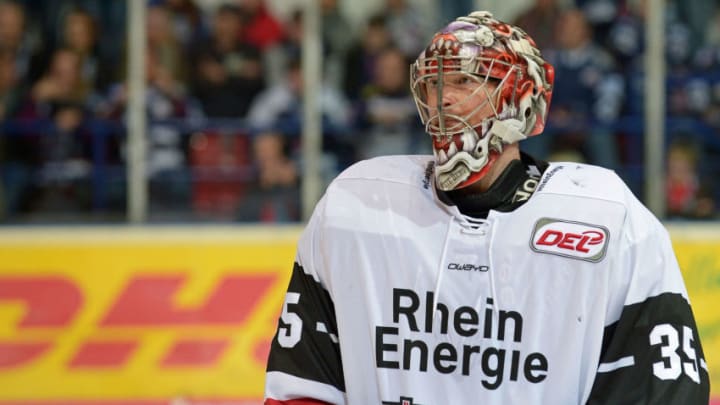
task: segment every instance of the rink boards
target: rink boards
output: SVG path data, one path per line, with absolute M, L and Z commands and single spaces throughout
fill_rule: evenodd
M 294 257 L 295 245 L 300 229 L 296 227 L 191 227 L 0 228 L 0 404 L 55 405 L 248 405 L 261 403 L 264 365 Z M 694 309 L 716 397 L 720 398 L 720 315 L 716 297 L 720 296 L 720 226 L 695 224 L 669 226 Z

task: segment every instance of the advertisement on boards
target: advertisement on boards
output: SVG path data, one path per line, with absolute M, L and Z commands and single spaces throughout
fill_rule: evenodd
M 262 403 L 265 363 L 291 270 L 299 228 L 115 228 L 71 229 L 67 228 L 0 231 L 0 405 L 258 405 Z M 717 298 L 720 294 L 720 232 L 677 230 L 671 232 L 697 321 L 711 378 L 713 405 L 720 403 L 720 313 L 717 309 Z

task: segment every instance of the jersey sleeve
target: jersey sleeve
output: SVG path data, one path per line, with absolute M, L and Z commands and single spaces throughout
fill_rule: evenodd
M 621 240 L 622 247 L 617 258 L 620 269 L 610 284 L 617 293 L 616 309 L 610 309 L 608 317 L 611 321 L 604 329 L 603 345 L 596 376 L 587 405 L 612 404 L 672 404 L 707 405 L 709 400 L 709 376 L 695 321 L 679 267 L 667 232 L 657 219 L 643 207 L 638 207 L 628 218 Z
M 265 389 L 265 405 L 287 404 L 292 405 L 343 404 L 345 389 L 337 331 L 337 325 L 333 302 L 330 294 L 321 279 L 322 273 L 322 214 L 325 200 L 321 200 L 299 241 L 297 253 L 282 309 L 275 336 L 272 341 L 267 365 Z

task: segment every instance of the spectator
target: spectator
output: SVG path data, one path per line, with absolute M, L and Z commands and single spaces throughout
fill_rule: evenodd
M 171 16 L 172 23 L 175 36 L 182 46 L 187 48 L 198 42 L 205 35 L 205 30 L 203 24 L 203 18 L 200 8 L 196 5 L 194 0 L 163 0 Z
M 549 62 L 555 66 L 555 74 L 566 79 L 556 84 L 553 90 L 553 108 L 549 116 L 550 132 L 554 136 L 535 137 L 528 140 L 527 145 L 535 155 L 548 158 L 553 138 L 563 138 L 562 144 L 572 149 L 581 148 L 587 161 L 617 170 L 619 164 L 618 146 L 613 135 L 605 125 L 613 123 L 618 117 L 622 108 L 623 86 L 623 77 L 616 72 L 613 58 L 593 42 L 590 27 L 582 12 L 576 9 L 570 9 L 563 12 L 557 24 L 557 38 L 559 49 L 547 50 L 544 54 Z M 556 141 L 555 148 L 561 144 Z
M 393 41 L 398 48 L 403 51 L 407 58 L 413 58 L 417 56 L 430 38 L 432 33 L 426 20 L 420 11 L 406 0 L 385 0 L 385 8 L 387 19 L 387 26 Z
M 372 79 L 372 75 L 375 70 L 375 60 L 378 53 L 392 44 L 392 38 L 387 26 L 387 21 L 385 15 L 374 15 L 368 22 L 361 39 L 354 44 L 349 51 L 345 59 L 344 70 L 343 90 L 345 95 L 352 100 L 357 100 L 363 87 L 369 83 Z
M 202 110 L 186 97 L 182 85 L 171 69 L 166 68 L 157 58 L 156 54 L 149 50 L 146 56 L 146 71 L 147 85 L 146 104 L 148 120 L 148 139 L 147 168 L 150 179 L 151 207 L 159 213 L 172 213 L 173 209 L 183 210 L 189 208 L 190 192 L 190 176 L 187 169 L 187 159 L 188 139 L 182 127 L 176 124 L 178 119 L 194 120 L 202 117 Z M 124 116 L 127 103 L 127 89 L 125 83 L 119 83 L 112 87 L 101 116 L 112 119 L 120 119 Z
M 24 89 L 17 71 L 17 66 L 15 62 L 15 57 L 14 52 L 0 49 L 0 121 L 14 117 L 24 96 Z
M 299 184 L 298 170 L 289 155 L 289 145 L 287 137 L 279 132 L 270 131 L 260 133 L 254 138 L 253 145 L 254 163 L 257 171 L 257 175 L 239 209 L 239 221 L 282 222 L 296 221 L 300 220 L 299 197 Z
M 643 71 L 645 40 L 644 34 L 647 0 L 628 1 L 625 7 L 621 9 L 619 13 L 609 26 L 607 35 L 601 38 L 608 38 L 602 45 L 611 53 L 620 66 L 624 67 L 626 75 Z M 669 68 L 670 73 L 684 72 L 687 68 L 693 54 L 692 41 L 692 32 L 686 23 L 673 16 L 669 10 L 666 14 L 665 49 L 665 55 Z
M 283 132 L 291 136 L 298 136 L 301 130 L 303 85 L 301 68 L 299 59 L 289 62 L 286 79 L 266 89 L 258 95 L 252 104 L 248 116 L 249 125 L 254 129 L 262 132 L 267 130 L 283 128 Z M 320 89 L 319 109 L 323 112 L 323 121 L 326 132 L 342 132 L 348 127 L 349 113 L 348 103 L 342 95 L 327 85 Z
M 244 117 L 252 101 L 264 86 L 260 51 L 251 45 L 242 42 L 240 35 L 243 23 L 239 8 L 225 4 L 219 8 L 214 18 L 211 38 L 206 42 L 201 43 L 194 52 L 195 65 L 193 75 L 193 94 L 200 102 L 206 115 L 213 117 Z
M 672 143 L 668 149 L 667 158 L 667 178 L 666 182 L 667 212 L 669 217 L 702 219 L 712 217 L 714 213 L 714 203 L 711 192 L 706 184 L 702 184 L 698 170 L 698 156 L 697 147 L 686 141 Z
M 629 4 L 623 8 L 608 30 L 608 34 L 603 45 L 613 56 L 620 66 L 624 68 L 626 74 L 643 71 L 642 60 L 642 55 L 644 48 L 644 29 L 643 25 L 644 15 L 644 10 L 641 5 L 635 5 Z
M 19 146 L 25 150 L 26 162 L 31 165 L 28 173 L 32 196 L 27 207 L 30 211 L 45 212 L 77 212 L 88 209 L 90 204 L 89 179 L 91 170 L 90 139 L 82 124 L 88 115 L 96 97 L 91 87 L 82 80 L 80 55 L 69 49 L 61 48 L 53 54 L 50 65 L 44 75 L 33 86 L 27 99 L 17 116 L 35 124 L 33 133 L 25 133 L 18 142 Z
M 27 39 L 25 30 L 26 26 L 24 9 L 18 3 L 3 0 L 0 4 L 0 33 L 0 48 L 11 51 L 16 51 L 23 45 L 23 41 Z
M 291 12 L 284 26 L 284 36 L 282 40 L 264 52 L 267 81 L 271 83 L 281 81 L 286 75 L 286 71 L 290 61 L 301 59 L 304 33 L 303 26 L 303 11 L 299 8 Z M 348 23 L 341 27 L 339 24 L 345 20 L 341 19 L 331 23 L 327 26 L 323 25 L 322 35 L 323 39 L 323 51 L 324 57 L 322 69 L 324 83 L 335 88 L 339 88 L 339 66 L 345 54 L 345 47 L 352 39 L 352 35 L 348 35 Z M 330 28 L 336 30 L 332 34 L 327 32 Z M 341 16 L 335 11 L 333 16 Z
M 562 10 L 557 0 L 537 0 L 515 20 L 515 24 L 524 28 L 527 33 L 532 37 L 540 49 L 543 50 L 557 47 L 555 39 L 555 24 L 560 15 Z
M 105 91 L 107 86 L 109 85 L 114 75 L 109 65 L 103 58 L 99 51 L 98 40 L 99 34 L 94 17 L 84 10 L 77 9 L 69 12 L 65 17 L 64 23 L 62 47 L 72 50 L 80 57 L 82 81 L 98 91 Z
M 263 52 L 263 58 L 266 81 L 269 83 L 276 83 L 282 81 L 287 73 L 287 69 L 291 60 L 300 60 L 302 52 L 303 30 L 303 15 L 302 10 L 296 9 L 290 13 L 290 17 L 284 26 L 284 36 L 279 42 L 268 48 Z
M 10 217 L 21 209 L 27 199 L 27 194 L 29 190 L 32 159 L 31 146 L 28 141 L 22 137 L 3 128 L 0 134 L 0 189 L 2 189 L 2 196 L 0 196 L 0 205 L 3 211 L 0 215 L 0 222 L 4 215 Z M 25 95 L 25 90 L 18 75 L 15 60 L 15 53 L 9 50 L 0 49 L 0 122 L 6 124 L 8 120 L 15 116 Z
M 82 74 L 81 57 L 71 49 L 62 48 L 55 51 L 52 57 L 51 64 L 46 72 L 32 88 L 31 93 L 31 105 L 27 106 L 32 110 L 23 112 L 24 118 L 48 118 L 57 106 L 76 105 L 74 106 L 89 107 L 94 98 L 92 85 L 84 80 Z
M 86 109 L 82 104 L 70 103 L 55 104 L 51 114 L 53 125 L 40 138 L 41 165 L 36 173 L 36 183 L 38 187 L 32 199 L 32 210 L 40 212 L 76 213 L 89 210 L 91 202 L 90 179 L 92 167 L 91 160 L 91 135 L 82 125 L 87 115 Z
M 696 57 L 695 69 L 687 75 L 671 77 L 668 84 L 668 110 L 675 116 L 690 116 L 701 120 L 717 131 L 720 127 L 720 76 L 717 74 L 720 68 L 720 46 L 708 46 L 699 51 Z
M 250 162 L 250 137 L 240 128 L 229 127 L 221 129 L 209 128 L 201 132 L 195 132 L 190 136 L 189 147 L 190 163 L 193 174 L 192 192 L 193 212 L 198 219 L 231 220 L 236 218 L 239 203 L 245 196 L 247 188 L 254 175 Z
M 283 27 L 269 11 L 266 6 L 264 0 L 237 0 L 242 11 L 248 18 L 247 22 L 244 26 L 240 35 L 246 41 L 263 51 L 280 42 L 284 35 Z
M 414 101 L 409 92 L 408 85 L 408 70 L 404 68 L 410 65 L 403 52 L 397 48 L 388 48 L 378 55 L 373 81 L 364 89 L 359 108 L 359 116 L 356 128 L 361 134 L 357 139 L 358 159 L 365 159 L 383 155 L 404 154 L 431 153 L 430 148 L 423 148 L 430 143 L 424 141 L 425 135 L 417 117 L 417 112 Z
M 271 131 L 284 133 L 289 140 L 291 154 L 298 152 L 297 147 L 302 128 L 303 83 L 299 60 L 290 61 L 286 77 L 283 81 L 268 88 L 258 95 L 254 101 L 248 114 L 248 123 L 254 132 L 266 132 Z M 334 175 L 353 161 L 354 155 L 352 148 L 348 143 L 350 109 L 347 101 L 342 94 L 330 86 L 322 85 L 319 91 L 318 107 L 322 114 L 323 147 L 325 152 L 321 163 L 324 179 L 329 181 Z
M 609 0 L 576 0 L 575 3 L 578 9 L 582 10 L 594 38 L 605 38 L 608 31 L 620 12 L 622 3 L 621 1 Z M 635 0 L 627 0 L 626 3 L 635 2 Z M 639 0 L 641 2 L 646 0 Z
M 644 28 L 646 0 L 628 1 L 611 26 L 604 47 L 611 53 L 619 68 L 626 78 L 625 86 L 626 102 L 623 108 L 623 113 L 632 116 L 642 116 L 643 112 L 645 87 L 644 64 L 645 39 Z M 669 110 L 671 114 L 685 114 L 688 106 L 686 100 L 688 96 L 685 84 L 689 77 L 689 70 L 691 66 L 690 32 L 686 25 L 672 17 L 672 13 L 668 10 L 666 19 L 665 44 L 665 59 L 669 78 L 667 91 Z
M 710 23 L 707 25 L 706 29 L 702 43 L 707 46 L 720 47 L 720 7 L 717 6 L 710 19 Z
M 16 73 L 20 79 L 29 83 L 34 82 L 41 74 L 47 63 L 41 63 L 40 56 L 42 52 L 41 43 L 30 29 L 26 18 L 25 11 L 19 3 L 7 0 L 0 0 L 0 50 L 14 54 L 16 69 Z
M 684 23 L 688 31 L 688 51 L 693 52 L 702 46 L 706 37 L 707 31 L 712 24 L 718 21 L 713 21 L 715 13 L 719 10 L 717 1 L 697 0 L 675 0 L 670 3 L 677 9 L 678 19 Z
M 188 68 L 186 55 L 182 45 L 176 35 L 173 24 L 170 10 L 165 5 L 154 5 L 148 8 L 147 15 L 147 34 L 148 48 L 151 53 L 154 60 L 180 84 L 184 84 L 188 76 Z
M 720 75 L 717 74 L 720 70 L 720 8 L 716 8 L 705 33 L 703 44 L 693 56 L 692 69 L 680 86 L 668 89 L 670 99 L 675 102 L 672 107 L 683 112 L 690 110 L 716 131 L 720 128 Z
M 356 35 L 351 29 L 350 23 L 339 9 L 337 0 L 321 0 L 322 36 L 325 49 L 325 69 L 328 84 L 336 88 L 341 88 L 343 73 L 343 67 L 342 62 L 348 50 L 354 41 Z
M 693 61 L 694 67 L 704 73 L 709 73 L 720 68 L 720 7 L 712 17 L 712 23 L 708 25 L 703 43 L 703 44 L 693 56 Z
M 66 16 L 77 10 L 82 10 L 92 17 L 97 27 L 96 33 L 98 37 L 94 38 L 99 56 L 110 66 L 122 66 L 123 49 L 127 23 L 126 13 L 127 5 L 125 1 L 90 0 L 16 0 L 23 4 L 28 15 L 29 30 L 37 37 L 36 41 L 53 50 L 63 46 L 63 37 L 65 32 Z M 40 69 L 33 69 L 35 80 L 41 74 L 47 64 L 47 59 L 52 54 L 44 53 L 45 59 L 40 61 Z M 114 80 L 114 76 L 107 79 Z M 111 73 L 123 73 L 120 71 Z

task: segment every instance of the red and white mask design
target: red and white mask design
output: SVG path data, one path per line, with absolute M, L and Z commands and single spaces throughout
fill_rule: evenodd
M 486 174 L 505 144 L 510 144 L 542 132 L 551 96 L 554 73 L 552 66 L 543 60 L 533 40 L 522 29 L 497 21 L 489 12 L 474 12 L 465 17 L 460 17 L 435 35 L 430 44 L 411 66 L 411 89 L 422 121 L 433 140 L 433 147 L 437 163 L 435 170 L 438 188 L 447 191 L 465 187 L 478 181 Z

